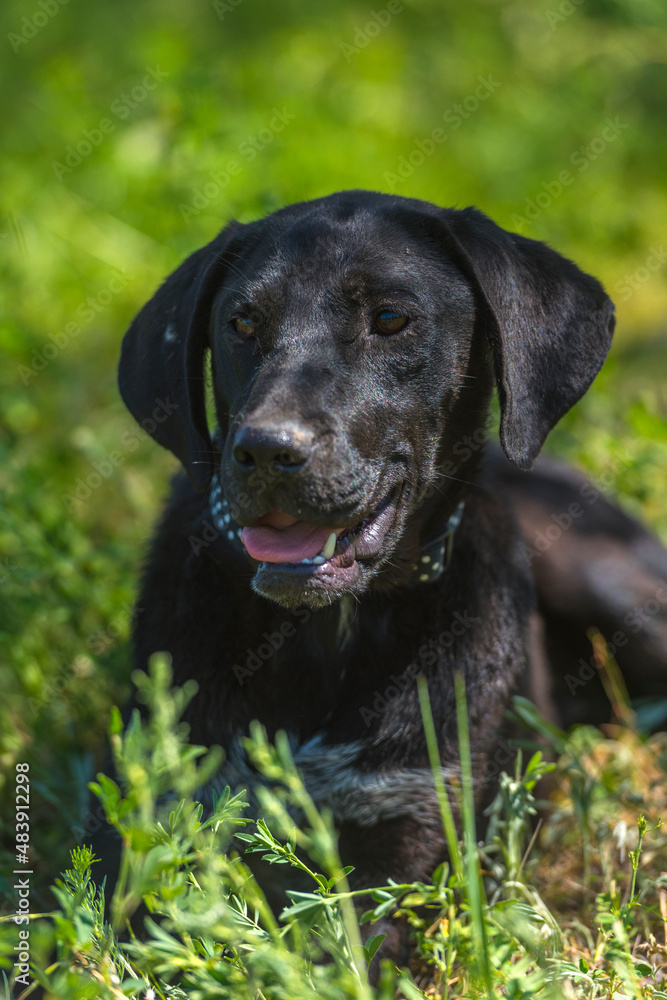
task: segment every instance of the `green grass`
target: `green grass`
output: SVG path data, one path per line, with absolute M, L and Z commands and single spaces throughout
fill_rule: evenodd
M 118 784 L 101 775 L 94 787 L 123 843 L 121 872 L 105 922 L 103 893 L 89 878 L 93 857 L 85 846 L 73 850 L 70 867 L 55 883 L 56 910 L 35 917 L 31 925 L 32 975 L 52 998 L 247 998 L 251 1000 L 438 998 L 657 998 L 667 996 L 661 985 L 667 966 L 667 885 L 663 872 L 667 843 L 654 813 L 664 805 L 667 737 L 643 737 L 628 725 L 606 733 L 583 726 L 566 735 L 543 721 L 528 702 L 517 698 L 515 709 L 557 760 L 547 765 L 540 750 L 532 753 L 524 768 L 520 751 L 513 774 L 502 773 L 483 843 L 475 830 L 464 686 L 456 682 L 462 773 L 460 785 L 438 787 L 447 827 L 452 805 L 462 816 L 462 840 L 450 843 L 451 865 L 441 863 L 429 883 L 397 884 L 350 892 L 339 855 L 331 816 L 316 810 L 296 771 L 284 736 L 270 746 L 260 726 L 255 727 L 245 747 L 266 782 L 259 795 L 262 820 L 251 822 L 243 794 L 222 793 L 207 816 L 195 799 L 196 791 L 219 766 L 220 753 L 190 746 L 178 719 L 193 690 L 172 690 L 166 658 L 154 657 L 150 676 L 136 674 L 139 696 L 150 709 L 146 722 L 136 715 L 124 732 L 116 714 L 111 729 Z M 414 939 L 411 969 L 399 970 L 384 961 L 377 989 L 368 986 L 366 967 L 382 941 L 378 935 L 361 944 L 360 924 L 389 915 L 408 921 Z M 296 867 L 310 881 L 310 889 L 288 892 L 290 900 L 278 917 L 269 910 L 261 885 L 246 866 L 247 852 L 260 854 L 268 863 Z M 422 688 L 425 728 L 438 778 L 432 720 Z M 147 910 L 140 939 L 127 931 L 142 901 Z M 12 937 L 5 917 L 1 965 L 8 970 Z M 544 779 L 554 786 L 548 803 L 534 798 Z M 533 823 L 538 807 L 547 818 L 542 830 Z M 32 993 L 17 987 L 14 996 L 22 1000 Z

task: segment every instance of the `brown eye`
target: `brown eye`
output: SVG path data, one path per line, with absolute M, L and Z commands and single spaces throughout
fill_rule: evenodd
M 408 321 L 408 317 L 389 310 L 379 313 L 375 320 L 375 328 L 377 332 L 384 335 L 388 335 L 396 333 L 403 329 Z
M 253 321 L 247 317 L 236 317 L 233 322 L 238 333 L 243 336 L 248 337 L 254 336 L 255 332 L 255 325 Z

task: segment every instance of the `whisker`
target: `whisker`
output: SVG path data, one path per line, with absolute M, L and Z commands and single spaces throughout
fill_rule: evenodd
M 489 492 L 493 492 L 490 487 L 487 487 L 482 484 L 478 483 L 472 482 L 448 475 L 444 473 L 438 473 L 439 477 L 445 478 L 454 481 L 462 483 L 469 486 L 478 488 L 486 490 Z

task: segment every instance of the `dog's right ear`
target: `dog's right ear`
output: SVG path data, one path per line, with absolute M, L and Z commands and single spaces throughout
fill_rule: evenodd
M 173 452 L 183 464 L 195 488 L 203 492 L 208 487 L 212 471 L 212 446 L 207 424 L 204 382 L 204 361 L 213 302 L 234 257 L 233 247 L 243 226 L 232 222 L 212 242 L 189 257 L 164 283 L 133 321 L 123 341 L 119 370 L 119 386 L 122 398 L 135 419 L 159 444 Z

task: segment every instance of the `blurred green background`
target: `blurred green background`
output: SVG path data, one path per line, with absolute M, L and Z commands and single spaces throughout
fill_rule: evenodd
M 362 3 L 249 0 L 123 0 L 107 4 L 70 0 L 4 0 L 0 75 L 5 150 L 0 161 L 2 283 L 0 397 L 0 758 L 6 774 L 18 759 L 32 762 L 35 866 L 48 878 L 59 868 L 85 814 L 86 782 L 100 763 L 110 703 L 124 700 L 129 686 L 128 630 L 143 551 L 176 462 L 138 431 L 119 400 L 114 377 L 120 342 L 128 322 L 166 274 L 232 217 L 249 220 L 289 202 L 355 186 L 391 191 L 454 206 L 477 205 L 503 226 L 549 242 L 603 280 L 619 307 L 616 347 L 593 390 L 552 436 L 548 447 L 583 467 L 667 538 L 667 392 L 665 382 L 667 178 L 667 10 L 661 0 L 471 0 L 464 4 L 421 0 Z

